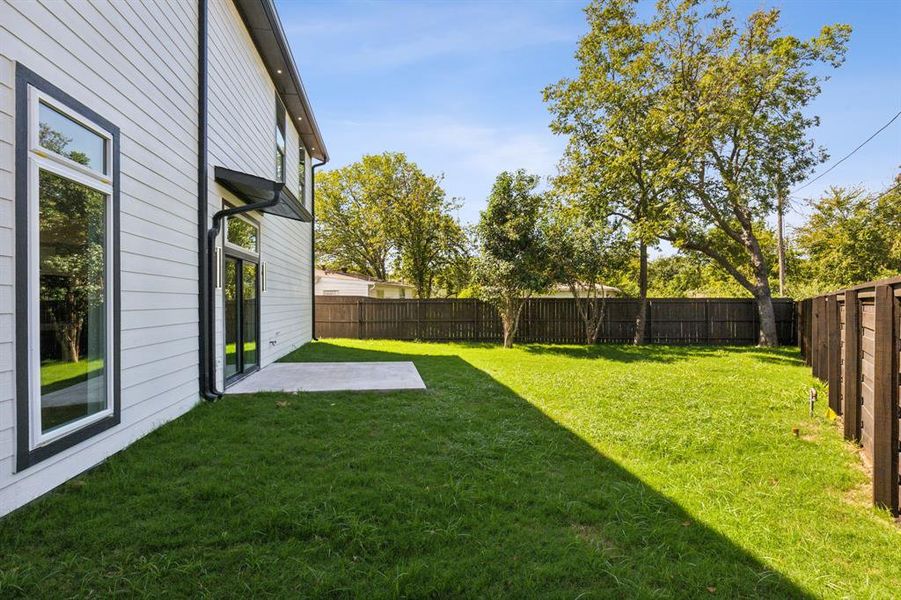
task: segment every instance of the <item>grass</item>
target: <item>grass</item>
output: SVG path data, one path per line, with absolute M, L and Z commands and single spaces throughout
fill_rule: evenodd
M 143 439 L 98 468 L 0 522 L 0 597 L 138 596 L 519 597 L 891 597 L 901 586 L 901 535 L 888 515 L 868 507 L 869 482 L 852 447 L 843 442 L 835 424 L 807 413 L 807 391 L 813 382 L 794 349 L 524 346 L 508 351 L 488 345 L 342 341 L 312 344 L 296 352 L 288 360 L 414 360 L 429 388 L 426 392 L 234 395 L 199 408 Z
M 41 393 L 47 393 L 73 385 L 101 373 L 105 359 L 99 358 L 90 360 L 84 359 L 76 362 L 70 361 L 46 361 L 41 364 Z

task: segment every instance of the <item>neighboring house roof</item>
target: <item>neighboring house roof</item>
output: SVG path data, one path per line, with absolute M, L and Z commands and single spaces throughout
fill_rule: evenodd
M 280 95 L 295 127 L 299 132 L 304 145 L 312 156 L 322 161 L 328 161 L 328 153 L 292 55 L 273 0 L 235 0 L 236 5 Z
M 612 286 L 607 286 L 599 283 L 595 285 L 595 289 L 599 292 L 605 292 L 608 294 L 614 293 L 615 294 L 621 294 L 622 292 L 620 289 Z M 570 288 L 568 284 L 560 283 L 551 287 L 550 291 L 559 292 L 571 292 Z M 587 290 L 588 286 L 579 283 L 578 288 L 580 290 Z
M 364 281 L 371 284 L 386 285 L 406 288 L 415 290 L 415 286 L 402 282 L 388 280 L 384 280 L 361 274 L 342 271 L 334 271 L 323 269 L 316 269 L 316 278 L 328 277 L 337 279 L 354 280 Z

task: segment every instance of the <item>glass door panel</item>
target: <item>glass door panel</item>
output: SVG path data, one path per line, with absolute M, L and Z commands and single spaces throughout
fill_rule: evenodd
M 224 374 L 227 379 L 237 374 L 240 370 L 238 353 L 239 335 L 239 297 L 238 260 L 230 257 L 225 257 L 225 269 L 223 285 L 224 297 L 224 324 L 225 346 L 225 361 Z
M 226 256 L 223 286 L 224 312 L 225 360 L 224 374 L 227 381 L 253 370 L 259 366 L 258 340 L 259 336 L 258 310 L 259 290 L 259 267 L 256 262 L 235 256 Z
M 258 366 L 258 328 L 257 324 L 258 282 L 258 265 L 252 262 L 242 261 L 243 266 L 242 289 L 242 328 L 243 370 L 246 371 Z

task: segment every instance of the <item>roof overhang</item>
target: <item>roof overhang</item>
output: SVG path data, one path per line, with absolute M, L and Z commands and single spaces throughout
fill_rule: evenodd
M 224 187 L 248 204 L 270 202 L 269 206 L 262 207 L 258 210 L 264 213 L 304 222 L 312 222 L 312 215 L 285 186 L 284 182 L 279 182 L 217 166 L 214 170 L 216 182 Z
M 262 58 L 291 119 L 299 133 L 303 144 L 311 156 L 323 161 L 328 161 L 328 153 L 314 115 L 276 10 L 273 0 L 234 0 L 237 7 Z

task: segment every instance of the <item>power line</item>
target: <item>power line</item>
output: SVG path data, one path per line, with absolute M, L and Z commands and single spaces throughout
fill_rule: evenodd
M 805 188 L 818 180 L 830 172 L 854 154 L 873 139 L 880 133 L 893 123 L 901 115 L 901 111 L 899 111 L 886 123 L 879 129 L 863 142 L 821 174 L 791 192 L 793 194 Z

